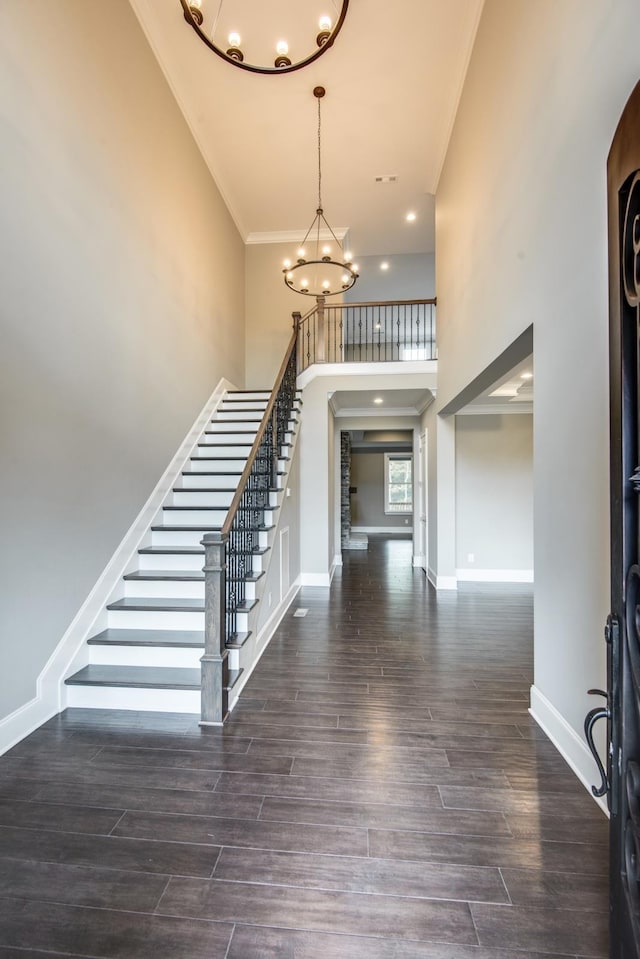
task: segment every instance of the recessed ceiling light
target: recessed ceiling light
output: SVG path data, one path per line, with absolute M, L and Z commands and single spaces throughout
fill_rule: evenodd
M 408 222 L 412 222 L 416 220 L 416 216 L 415 212 L 410 212 L 406 214 L 406 219 Z
M 384 261 L 380 263 L 380 269 L 384 271 L 388 270 L 390 264 L 386 261 Z
M 533 378 L 533 373 L 531 372 L 525 372 L 521 374 L 521 378 L 524 380 L 529 380 Z
M 379 397 L 375 397 L 373 402 L 378 405 L 383 403 L 383 399 Z

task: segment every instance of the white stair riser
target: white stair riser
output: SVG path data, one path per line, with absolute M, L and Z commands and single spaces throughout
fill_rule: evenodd
M 152 546 L 181 547 L 187 546 L 192 547 L 200 546 L 203 538 L 203 534 L 200 530 L 188 531 L 182 531 L 174 530 L 170 528 L 159 530 L 152 531 Z
M 221 457 L 232 457 L 241 459 L 245 462 L 251 450 L 251 443 L 239 445 L 229 445 L 205 443 L 200 443 L 193 454 L 199 458 L 204 457 L 214 458 Z
M 246 462 L 246 458 L 238 457 L 237 454 L 226 460 L 218 460 L 214 463 L 210 461 L 200 461 L 200 457 L 190 460 L 189 471 L 191 475 L 203 472 L 216 472 L 242 475 Z
M 184 570 L 201 571 L 204 566 L 204 552 L 200 555 L 158 554 L 143 554 L 138 557 L 138 567 L 141 569 L 154 570 Z
M 219 506 L 227 508 L 229 507 L 235 494 L 235 490 L 226 490 L 222 491 L 208 490 L 204 492 L 200 491 L 179 490 L 172 493 L 172 504 L 178 506 Z M 269 506 L 274 507 L 277 505 L 277 492 L 270 490 L 268 493 L 268 500 Z
M 125 580 L 125 597 L 158 598 L 169 596 L 173 598 L 187 598 L 204 600 L 205 592 L 204 580 L 197 582 L 180 582 L 176 580 L 167 581 L 147 580 Z M 255 599 L 255 583 L 245 583 L 245 594 L 248 599 Z
M 159 610 L 109 610 L 107 624 L 110 629 L 145 629 L 152 630 L 156 629 L 177 630 L 204 630 L 204 612 L 194 612 Z
M 255 400 L 268 402 L 271 395 L 270 390 L 252 390 L 239 394 L 233 390 L 226 393 L 223 402 L 230 400 L 244 402 L 250 402 L 252 405 Z
M 173 505 L 180 506 L 219 506 L 228 508 L 233 498 L 235 489 L 231 489 L 217 490 L 208 490 L 205 492 L 174 491 L 171 498 Z
M 195 488 L 201 488 L 214 490 L 219 489 L 236 488 L 241 475 L 241 471 L 234 472 L 231 471 L 227 472 L 223 472 L 222 475 L 213 475 L 209 476 L 198 473 L 193 473 L 182 475 L 177 485 L 183 490 Z
M 122 709 L 131 710 L 188 713 L 200 714 L 201 706 L 201 695 L 199 690 L 141 689 L 126 687 L 80 686 L 71 685 L 66 687 L 67 706 L 73 708 Z
M 256 588 L 257 584 L 254 582 L 245 582 L 244 587 L 244 593 L 246 601 L 253 601 L 256 597 Z
M 216 414 L 215 418 L 211 420 L 216 428 L 221 424 L 227 421 L 234 421 L 241 420 L 243 423 L 250 424 L 256 428 L 263 418 L 264 410 L 255 410 L 249 409 L 244 411 L 233 408 L 221 408 Z
M 197 582 L 190 581 L 182 582 L 175 580 L 168 581 L 152 580 L 124 580 L 125 597 L 156 598 L 164 597 L 202 599 L 204 602 L 204 580 Z
M 179 648 L 174 647 L 117 646 L 113 645 L 89 645 L 90 664 L 150 667 L 177 668 L 200 668 L 200 660 L 204 652 L 204 647 Z
M 175 511 L 164 509 L 162 515 L 162 525 L 169 527 L 192 526 L 197 527 L 222 526 L 226 518 L 228 510 L 225 506 L 218 509 L 206 510 L 191 509 Z M 267 508 L 264 512 L 264 525 L 271 525 L 273 520 L 272 511 Z
M 237 401 L 232 401 L 224 400 L 221 406 L 218 410 L 218 415 L 222 412 L 236 412 L 239 417 L 247 410 L 253 415 L 258 408 L 263 414 L 268 404 L 267 400 L 257 400 Z
M 204 631 L 204 613 L 179 611 L 159 610 L 108 610 L 108 628 L 115 629 L 154 629 L 197 630 Z M 237 615 L 237 631 L 246 633 L 249 629 L 248 623 L 249 613 L 240 611 Z
M 225 506 L 218 509 L 208 510 L 198 510 L 197 508 L 186 510 L 174 510 L 163 509 L 161 521 L 164 526 L 200 526 L 204 527 L 213 526 L 222 526 L 226 517 L 228 510 Z
M 254 438 L 258 429 L 259 421 L 254 423 L 250 421 L 239 423 L 236 421 L 222 420 L 212 421 L 205 432 L 205 437 L 211 433 L 218 434 L 223 433 L 226 435 L 236 435 L 241 434 L 238 441 L 245 442 L 248 440 L 247 433 L 252 434 Z

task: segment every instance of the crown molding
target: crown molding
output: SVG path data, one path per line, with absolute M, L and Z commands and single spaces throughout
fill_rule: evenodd
M 290 230 L 287 231 L 250 232 L 247 236 L 245 241 L 246 245 L 261 244 L 290 243 L 299 243 L 303 241 L 306 233 L 306 230 Z M 343 242 L 349 231 L 349 227 L 335 228 L 333 232 L 338 240 Z M 328 229 L 321 229 L 319 236 L 320 241 L 330 241 L 335 238 Z M 315 230 L 313 236 L 314 240 L 318 234 Z

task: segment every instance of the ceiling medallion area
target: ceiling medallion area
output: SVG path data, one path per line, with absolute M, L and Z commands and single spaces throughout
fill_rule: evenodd
M 226 62 L 246 71 L 263 74 L 289 73 L 300 69 L 315 61 L 332 46 L 342 27 L 350 0 L 279 0 L 278 4 L 266 3 L 262 0 L 180 0 L 185 19 L 206 46 Z

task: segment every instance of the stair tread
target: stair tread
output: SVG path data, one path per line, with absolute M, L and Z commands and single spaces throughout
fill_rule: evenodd
M 204 612 L 205 606 L 203 598 L 168 597 L 125 597 L 108 605 L 106 609 L 114 611 L 167 611 L 190 612 Z M 255 600 L 247 600 L 236 607 L 238 612 L 249 612 L 259 601 Z
M 141 610 L 148 610 L 199 612 L 204 612 L 204 599 L 179 597 L 125 597 L 107 605 L 107 609 L 116 611 Z
M 237 490 L 237 485 L 233 487 L 173 487 L 172 492 L 177 493 L 233 493 Z M 223 476 L 228 474 L 219 474 Z
M 225 690 L 230 691 L 235 686 L 240 677 L 244 671 L 244 668 L 241 668 L 237 670 L 229 670 L 228 677 L 228 684 Z
M 252 635 L 251 631 L 244 633 L 234 633 L 226 642 L 226 648 L 231 649 L 241 649 Z
M 149 555 L 199 555 L 204 557 L 204 548 L 198 547 L 189 547 L 151 546 L 138 549 L 138 554 Z M 271 547 L 257 547 L 250 551 L 239 551 L 246 555 L 264 555 Z
M 150 667 L 89 664 L 64 681 L 68 685 L 121 686 L 141 688 L 176 689 L 200 689 L 202 671 L 198 668 L 166 667 Z
M 106 629 L 87 640 L 89 645 L 141 646 L 160 647 L 204 648 L 204 631 L 114 629 Z
M 204 548 L 198 546 L 186 547 L 154 546 L 143 547 L 138 550 L 138 554 L 151 555 L 200 555 L 204 556 Z
M 223 526 L 185 525 L 156 525 L 151 527 L 151 531 L 164 532 L 191 532 L 195 531 L 206 532 L 220 532 Z M 254 531 L 261 532 L 265 532 L 273 529 L 273 525 L 263 525 L 256 527 Z
M 137 570 L 127 574 L 122 578 L 126 581 L 166 581 L 176 580 L 185 581 L 204 581 L 204 572 L 200 570 L 142 570 Z
M 203 505 L 165 505 L 162 510 L 170 511 L 228 511 L 229 505 L 215 505 L 211 506 Z

